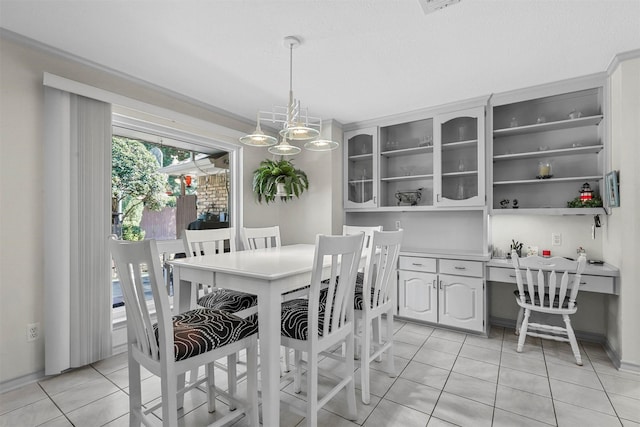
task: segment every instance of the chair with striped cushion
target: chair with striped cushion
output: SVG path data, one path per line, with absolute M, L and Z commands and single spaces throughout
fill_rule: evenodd
M 129 425 L 134 426 L 155 424 L 152 412 L 162 408 L 162 425 L 167 426 L 178 426 L 178 410 L 182 405 L 184 394 L 206 382 L 209 412 L 215 412 L 216 393 L 226 396 L 238 409 L 217 420 L 212 426 L 222 426 L 243 414 L 247 415 L 250 426 L 258 426 L 257 367 L 257 324 L 222 311 L 199 308 L 172 317 L 167 290 L 164 284 L 158 249 L 155 240 L 132 242 L 111 240 L 109 244 L 124 295 L 127 320 L 128 361 L 130 410 Z M 240 399 L 236 393 L 226 393 L 216 388 L 213 373 L 215 360 L 233 355 L 246 348 L 247 354 L 247 399 Z M 141 384 L 141 366 L 161 379 L 161 402 L 146 409 L 142 407 Z M 185 375 L 187 371 L 197 370 L 201 366 L 205 366 L 206 376 L 185 386 Z M 145 288 L 148 284 L 151 289 L 155 310 L 156 323 L 145 298 Z
M 394 377 L 393 319 L 396 303 L 395 294 L 397 263 L 403 236 L 403 230 L 384 232 L 374 231 L 367 252 L 362 286 L 356 283 L 354 299 L 356 326 L 356 337 L 360 343 L 361 377 L 362 402 L 366 404 L 370 404 L 370 363 L 379 358 L 385 351 L 387 354 L 386 369 L 389 376 Z M 383 315 L 385 315 L 386 331 L 386 341 L 382 341 L 381 336 L 380 325 Z M 372 335 L 379 339 L 372 341 Z M 361 328 L 357 327 L 359 318 Z
M 230 228 L 195 230 L 184 230 L 183 234 L 183 238 L 188 251 L 187 256 L 196 256 L 213 255 L 227 251 L 236 252 L 236 230 L 234 226 Z M 197 298 L 197 304 L 200 306 L 220 310 L 224 310 L 235 314 L 241 317 L 247 317 L 257 313 L 257 296 L 229 289 L 219 288 L 216 283 L 216 286 L 210 289 L 208 288 L 203 290 L 203 295 Z
M 579 289 L 581 275 L 586 265 L 586 259 L 583 254 L 575 261 L 560 257 L 546 258 L 535 256 L 519 258 L 516 252 L 512 250 L 512 260 L 515 270 L 518 289 L 514 292 L 516 296 L 516 301 L 520 308 L 516 330 L 519 335 L 517 347 L 517 352 L 522 352 L 527 335 L 564 342 L 569 342 L 577 364 L 582 366 L 582 361 L 576 338 L 569 317 L 577 311 L 577 304 L 576 300 Z M 564 327 L 529 321 L 532 311 L 549 315 L 560 315 L 564 322 Z M 526 276 L 523 280 L 521 269 L 525 269 Z M 564 272 L 559 278 L 557 272 Z M 572 273 L 574 278 L 569 278 Z
M 355 419 L 356 413 L 354 371 L 354 336 L 353 323 L 354 311 L 353 304 L 356 275 L 362 252 L 363 234 L 349 236 L 317 236 L 315 253 L 308 298 L 295 299 L 282 303 L 281 326 L 281 344 L 295 350 L 294 389 L 298 394 L 301 390 L 301 371 L 303 364 L 306 365 L 307 384 L 307 406 L 305 415 L 309 426 L 317 426 L 318 410 L 322 407 L 343 388 L 345 387 L 349 417 Z M 334 379 L 338 383 L 324 396 L 318 400 L 318 362 L 321 353 L 328 357 L 339 360 L 343 363 L 343 371 L 338 374 L 334 372 L 323 372 L 324 375 Z M 321 291 L 324 272 L 329 272 L 329 280 L 327 284 L 327 297 L 321 302 Z M 330 351 L 344 341 L 346 349 L 344 357 Z M 307 353 L 306 363 L 302 361 L 302 352 Z

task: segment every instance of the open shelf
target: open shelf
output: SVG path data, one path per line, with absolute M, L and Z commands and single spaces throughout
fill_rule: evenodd
M 442 173 L 443 178 L 444 177 L 460 177 L 477 175 L 477 171 L 455 171 L 457 172 L 452 172 Z
M 494 137 L 500 137 L 550 131 L 595 125 L 599 124 L 603 117 L 603 115 L 595 115 L 574 119 L 570 119 L 558 121 L 507 128 L 494 130 L 493 133 Z
M 441 146 L 443 151 L 448 150 L 452 150 L 457 149 L 464 148 L 477 145 L 478 141 L 477 139 L 472 139 L 474 140 L 468 140 L 453 142 L 443 143 Z
M 497 208 L 492 209 L 491 215 L 591 215 L 606 214 L 606 210 L 602 207 L 590 208 L 521 208 L 515 209 L 507 208 L 503 209 Z
M 548 184 L 564 182 L 596 181 L 600 181 L 604 177 L 597 175 L 593 176 L 588 176 L 566 177 L 559 178 L 539 179 L 516 180 L 508 181 L 497 181 L 493 183 L 494 186 L 503 185 L 509 185 L 532 184 Z
M 553 157 L 569 155 L 586 154 L 596 154 L 603 150 L 603 145 L 597 145 L 574 147 L 541 151 L 525 152 L 522 153 L 494 155 L 493 160 L 496 161 L 511 160 L 533 158 Z

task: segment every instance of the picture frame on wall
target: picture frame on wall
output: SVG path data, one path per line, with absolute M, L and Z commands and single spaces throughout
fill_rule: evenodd
M 609 207 L 620 207 L 619 188 L 618 171 L 614 171 L 609 172 L 606 176 L 606 198 L 608 202 Z

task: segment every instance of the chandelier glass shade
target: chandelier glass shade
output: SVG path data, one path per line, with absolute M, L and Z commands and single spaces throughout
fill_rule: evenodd
M 307 110 L 301 108 L 299 100 L 294 99 L 292 85 L 292 69 L 293 49 L 300 45 L 300 41 L 297 37 L 287 36 L 284 40 L 285 45 L 290 51 L 290 77 L 289 102 L 286 107 L 275 106 L 272 111 L 258 111 L 256 129 L 253 133 L 239 138 L 240 142 L 247 145 L 269 147 L 268 151 L 273 154 L 286 156 L 295 155 L 301 152 L 301 148 L 290 144 L 289 141 L 296 142 L 305 142 L 304 149 L 311 151 L 328 151 L 338 148 L 339 144 L 333 140 L 319 139 L 321 132 L 321 119 L 309 116 Z M 265 134 L 261 128 L 261 122 L 267 124 L 274 124 L 281 127 L 279 134 L 282 138 L 279 144 L 276 138 Z

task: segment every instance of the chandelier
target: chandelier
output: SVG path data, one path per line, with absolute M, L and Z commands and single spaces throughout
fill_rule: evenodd
M 241 143 L 251 146 L 269 147 L 268 151 L 272 154 L 286 156 L 297 155 L 302 149 L 288 142 L 304 142 L 304 148 L 310 151 L 328 151 L 338 148 L 339 144 L 334 141 L 320 138 L 322 122 L 320 118 L 309 116 L 306 108 L 301 108 L 300 102 L 293 97 L 292 76 L 293 49 L 299 46 L 301 42 L 299 38 L 292 36 L 286 36 L 284 40 L 285 47 L 289 48 L 290 57 L 289 66 L 289 102 L 287 106 L 274 106 L 272 111 L 258 111 L 256 128 L 253 133 L 239 138 Z M 261 122 L 275 124 L 281 127 L 279 134 L 282 138 L 280 142 L 274 137 L 265 134 L 261 128 Z

